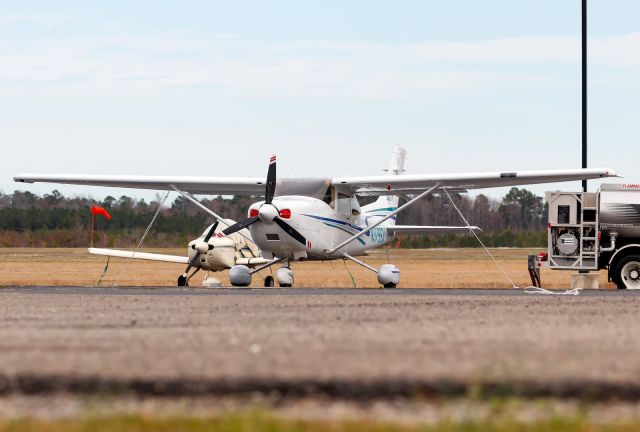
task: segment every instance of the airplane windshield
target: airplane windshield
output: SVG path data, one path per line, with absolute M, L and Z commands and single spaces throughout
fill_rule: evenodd
M 338 192 L 338 197 L 337 201 L 336 210 L 340 213 L 350 215 L 351 213 L 351 200 L 349 196 L 345 194 L 339 193 Z

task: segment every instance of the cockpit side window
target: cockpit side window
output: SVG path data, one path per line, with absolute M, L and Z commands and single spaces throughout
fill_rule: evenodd
M 351 215 L 351 197 L 347 195 L 342 193 L 337 193 L 338 196 L 336 210 L 340 213 L 348 215 Z
M 360 216 L 361 212 L 360 206 L 358 201 L 356 197 L 351 197 L 350 199 L 351 215 L 354 216 Z

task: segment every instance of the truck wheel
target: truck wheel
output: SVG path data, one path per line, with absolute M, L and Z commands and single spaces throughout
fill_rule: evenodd
M 615 273 L 615 278 L 614 280 L 619 289 L 640 289 L 640 255 L 630 255 L 625 257 L 624 257 L 617 263 Z

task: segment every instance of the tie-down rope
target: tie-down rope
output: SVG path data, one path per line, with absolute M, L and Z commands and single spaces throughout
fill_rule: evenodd
M 489 256 L 511 284 L 513 289 L 520 289 L 504 268 L 485 245 L 476 233 L 471 227 L 469 223 L 461 211 L 455 203 L 446 189 L 442 188 L 443 191 L 463 221 L 466 226 Z M 528 294 L 560 295 L 579 295 L 583 288 L 578 288 L 562 291 L 551 291 L 540 287 L 530 286 L 524 287 L 524 292 Z
M 161 210 L 163 206 L 171 191 L 167 189 L 167 191 L 160 203 L 151 221 L 147 227 L 140 240 L 133 252 L 130 259 L 133 260 L 135 253 L 139 250 L 143 243 L 146 237 L 150 231 L 152 226 Z M 97 286 L 100 286 L 104 277 L 105 277 L 108 271 L 109 267 L 109 263 L 110 257 L 107 257 L 106 264 L 100 277 L 97 283 Z
M 172 190 L 168 190 L 164 196 L 159 204 L 157 209 L 153 217 L 142 236 L 139 242 L 131 256 L 131 259 L 134 259 L 135 253 L 139 250 L 143 243 L 146 237 L 150 231 L 152 226 L 154 223 L 162 208 L 171 191 Z

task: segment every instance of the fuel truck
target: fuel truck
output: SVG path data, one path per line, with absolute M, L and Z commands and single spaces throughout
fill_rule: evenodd
M 613 282 L 621 289 L 640 289 L 640 184 L 602 184 L 598 192 L 546 192 L 546 198 L 548 205 L 548 255 L 540 254 L 537 266 L 558 270 L 570 270 L 582 272 L 588 272 L 607 269 L 609 282 Z

